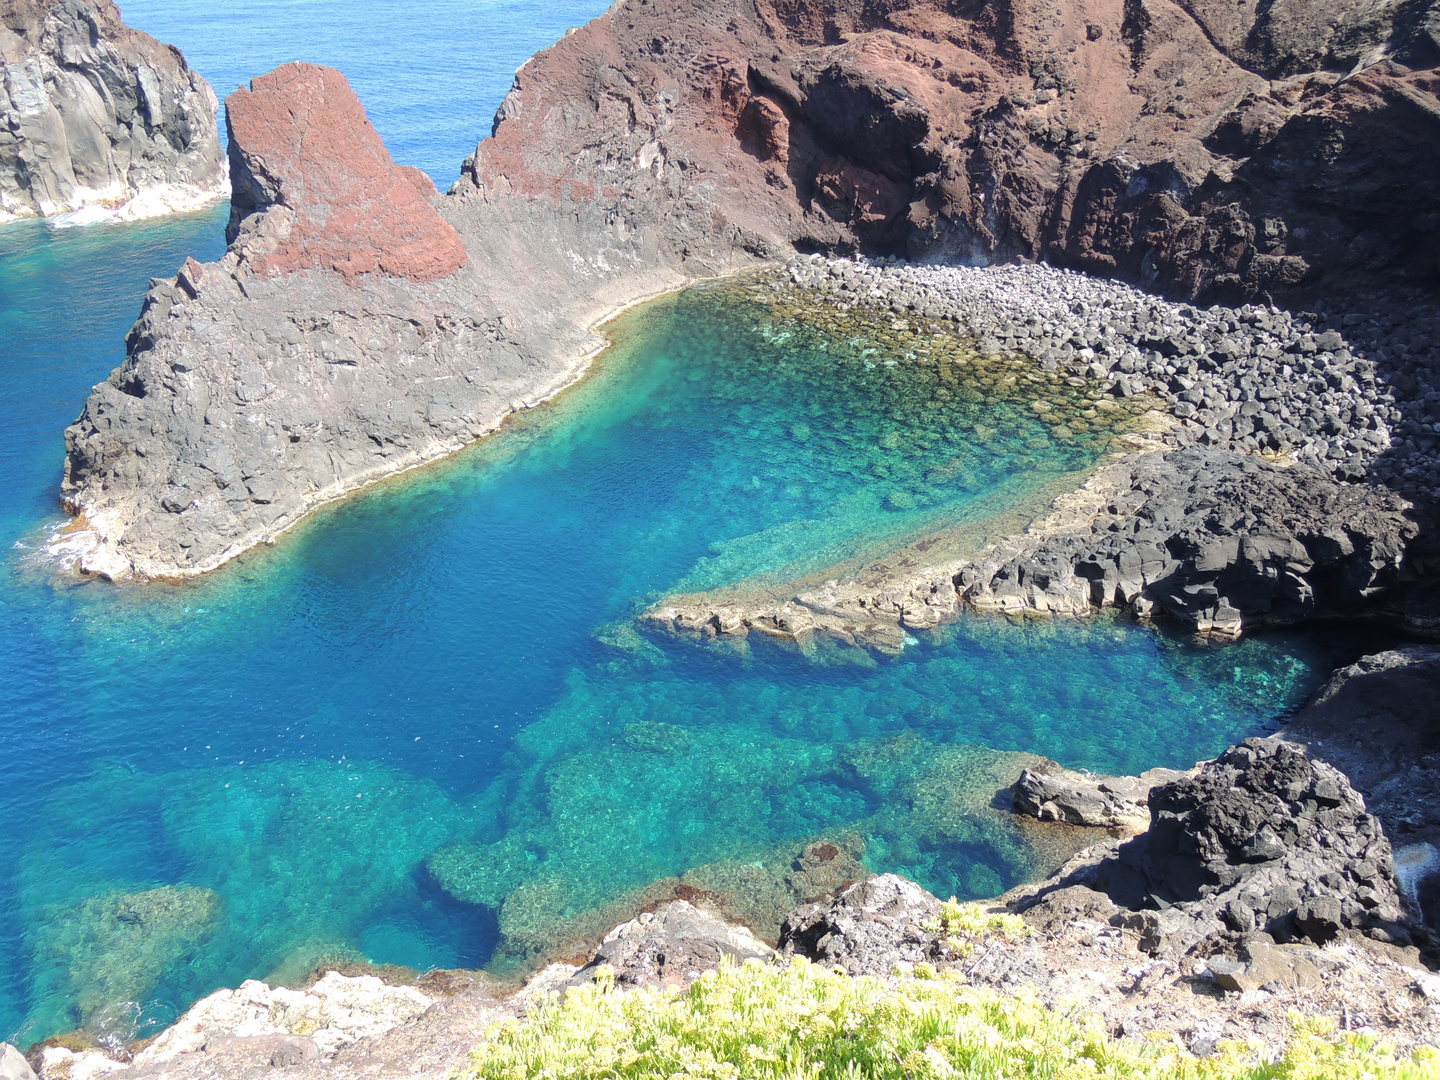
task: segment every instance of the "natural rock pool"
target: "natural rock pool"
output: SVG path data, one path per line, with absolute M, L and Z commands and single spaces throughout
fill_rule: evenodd
M 989 804 L 1032 753 L 1107 773 L 1190 764 L 1273 722 L 1300 702 L 1351 646 L 1332 635 L 1272 635 L 1211 651 L 1119 622 L 1069 623 L 966 618 L 888 660 L 853 651 L 810 658 L 759 643 L 734 652 L 639 632 L 633 617 L 666 593 L 808 574 L 945 527 L 980 536 L 990 514 L 1032 505 L 1092 463 L 1144 410 L 1097 411 L 1084 391 L 893 320 L 788 311 L 737 283 L 695 290 L 633 312 L 611 327 L 617 343 L 584 383 L 457 458 L 324 510 L 278 545 L 186 586 L 74 584 L 35 555 L 55 512 L 63 426 L 114 362 L 146 278 L 218 250 L 223 212 L 96 233 L 27 226 L 0 233 L 0 312 L 8 393 L 0 403 L 0 525 L 13 543 L 0 587 L 0 660 L 5 696 L 0 755 L 0 1036 L 24 1044 L 80 1026 L 127 1035 L 153 1032 L 204 992 L 251 977 L 299 978 L 320 958 L 346 957 L 422 968 L 487 965 L 509 973 L 610 923 L 659 881 L 722 894 L 757 925 L 864 868 L 902 872 L 942 895 L 987 896 L 1052 867 L 1065 841 L 1020 828 Z

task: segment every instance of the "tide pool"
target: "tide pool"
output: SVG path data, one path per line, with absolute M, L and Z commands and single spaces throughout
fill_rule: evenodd
M 1190 764 L 1277 722 L 1337 664 L 1376 644 L 1329 633 L 1270 635 L 1212 651 L 1126 624 L 963 619 L 893 659 L 818 664 L 774 646 L 728 652 L 640 632 L 634 617 L 667 592 L 786 580 L 1032 499 L 1096 459 L 1122 425 L 1075 424 L 1059 387 L 1040 411 L 998 371 L 950 378 L 962 365 L 937 345 L 888 325 L 821 326 L 728 286 L 693 291 L 635 312 L 610 327 L 617 343 L 582 384 L 457 457 L 325 509 L 280 542 L 190 585 L 111 586 L 56 577 L 36 553 L 58 513 L 64 427 L 117 362 L 148 278 L 221 253 L 225 208 L 159 223 L 66 230 L 31 222 L 0 229 L 0 431 L 0 534 L 6 542 L 0 604 L 0 1036 L 23 1045 L 83 1025 L 93 1037 L 150 1035 L 204 993 L 252 977 L 297 980 L 324 958 L 518 972 L 554 945 L 586 936 L 660 878 L 745 897 L 760 921 L 843 866 L 903 872 L 943 895 L 986 896 L 1046 869 L 1056 852 L 989 806 L 997 786 L 1033 753 L 1106 773 Z M 451 172 L 477 132 L 412 124 L 406 78 L 417 46 L 387 52 L 387 26 L 425 23 L 425 6 L 384 7 L 360 24 L 341 5 L 248 3 L 210 13 L 158 0 L 134 0 L 126 18 L 181 46 L 217 84 L 294 57 L 335 62 L 349 73 L 400 161 Z M 487 119 L 510 80 L 487 46 L 584 21 L 599 5 L 526 6 L 437 7 L 472 35 L 431 36 L 435 78 L 461 71 L 453 98 Z M 367 95 L 359 70 L 395 94 Z

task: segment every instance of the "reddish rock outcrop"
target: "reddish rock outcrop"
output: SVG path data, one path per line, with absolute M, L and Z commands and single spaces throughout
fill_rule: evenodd
M 233 189 L 231 239 L 235 237 L 244 218 L 278 204 L 292 213 L 267 249 L 255 252 L 250 264 L 256 273 L 275 275 L 315 267 L 331 268 L 347 278 L 363 273 L 379 272 L 424 282 L 448 276 L 466 263 L 466 251 L 454 228 L 440 217 L 430 201 L 435 186 L 393 161 L 345 77 L 334 69 L 292 62 L 254 80 L 226 98 Z
M 1357 277 L 1440 286 L 1440 187 L 1414 181 L 1440 171 L 1440 10 L 1429 0 L 1382 9 L 1333 0 L 1284 0 L 1258 5 L 1230 0 L 1002 0 L 990 3 L 931 0 L 638 0 L 620 5 L 525 65 L 468 173 L 486 193 L 608 204 L 632 217 L 640 170 L 670 183 L 682 214 L 690 192 L 713 190 L 716 211 L 755 248 L 906 254 L 913 258 L 1041 258 L 1190 298 L 1233 300 L 1319 287 L 1352 288 Z

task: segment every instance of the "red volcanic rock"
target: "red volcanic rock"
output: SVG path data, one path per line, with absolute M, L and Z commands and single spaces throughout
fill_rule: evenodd
M 345 77 L 331 68 L 293 62 L 252 80 L 250 90 L 241 88 L 226 99 L 232 173 L 232 240 L 243 218 L 279 204 L 293 214 L 288 230 L 279 228 L 274 246 L 250 259 L 256 273 L 276 275 L 314 267 L 333 269 L 348 278 L 363 273 L 380 272 L 423 282 L 451 275 L 468 261 L 465 249 L 453 227 L 439 216 L 430 200 L 436 189 L 427 177 L 422 185 L 418 171 L 395 164 Z

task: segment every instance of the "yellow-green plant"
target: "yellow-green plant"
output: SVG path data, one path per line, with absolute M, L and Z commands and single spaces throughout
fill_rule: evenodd
M 954 896 L 943 904 L 936 918 L 922 924 L 922 929 L 935 936 L 938 946 L 950 959 L 967 957 L 981 942 L 996 938 L 1010 942 L 1029 935 L 1030 929 L 1020 917 L 1008 913 L 988 912 L 975 903 L 959 903 Z
M 1068 1019 L 1044 1007 L 1029 990 L 1007 996 L 967 985 L 953 972 L 884 980 L 849 976 L 796 960 L 785 967 L 751 961 L 704 974 L 686 991 L 643 990 L 617 994 L 610 970 L 603 968 L 594 983 L 535 1008 L 525 1020 L 500 1024 L 473 1054 L 473 1066 L 463 1080 L 746 1078 L 785 1080 L 963 1080 L 1099 1080 L 1417 1080 L 1440 1077 L 1440 1054 L 1427 1050 L 1405 1059 L 1369 1036 L 1339 1035 L 1321 1022 L 1297 1022 L 1294 1039 L 1278 1058 L 1254 1047 L 1224 1043 L 1217 1054 L 1198 1060 L 1171 1038 L 1142 1041 L 1109 1038 L 1097 1019 Z

